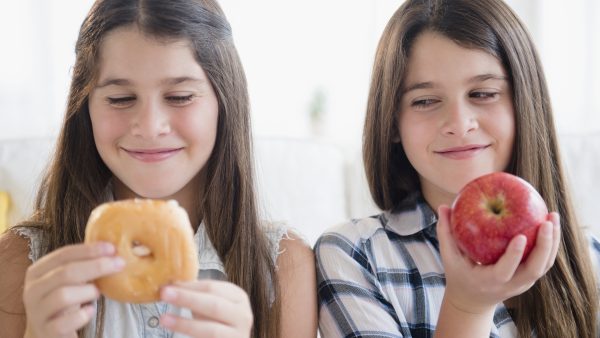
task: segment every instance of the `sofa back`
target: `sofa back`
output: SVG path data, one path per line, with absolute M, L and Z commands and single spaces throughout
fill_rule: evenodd
M 360 151 L 348 151 L 325 141 L 279 138 L 257 138 L 255 142 L 255 161 L 257 189 L 260 210 L 264 219 L 285 222 L 305 236 L 309 243 L 313 244 L 320 234 L 327 228 L 352 218 L 366 217 L 378 212 L 371 199 L 364 175 Z M 0 192 L 6 192 L 10 202 L 6 223 L 13 224 L 22 219 L 31 211 L 32 204 L 43 171 L 53 148 L 54 140 L 47 138 L 32 138 L 19 140 L 0 140 Z M 562 135 L 560 140 L 568 177 L 571 183 L 575 205 L 583 225 L 600 237 L 600 224 L 594 216 L 597 193 L 600 189 L 600 180 L 595 177 L 600 171 L 600 133 L 583 135 Z M 2 200 L 0 200 L 0 226 L 2 222 Z

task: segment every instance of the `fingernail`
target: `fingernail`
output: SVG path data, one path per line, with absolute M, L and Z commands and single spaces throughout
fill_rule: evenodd
M 120 269 L 124 267 L 126 262 L 125 261 L 123 258 L 119 257 L 114 257 L 112 263 L 113 261 L 113 265 L 116 269 Z
M 516 250 L 520 251 L 524 250 L 524 249 L 526 245 L 526 239 L 523 235 L 519 235 L 516 240 L 515 246 Z
M 162 290 L 162 296 L 163 300 L 174 300 L 176 297 L 176 291 L 169 287 L 164 287 Z
M 95 307 L 91 305 L 86 305 L 84 309 L 85 313 L 91 318 L 94 315 L 95 311 Z
M 159 322 L 161 326 L 167 327 L 171 327 L 175 322 L 174 318 L 170 315 L 169 314 L 165 314 L 161 316 Z
M 114 244 L 106 242 L 103 242 L 98 245 L 98 246 L 101 253 L 109 255 L 114 254 L 115 250 Z
M 548 237 L 550 237 L 552 233 L 553 228 L 553 224 L 551 223 L 545 223 L 543 224 L 542 225 L 542 235 Z

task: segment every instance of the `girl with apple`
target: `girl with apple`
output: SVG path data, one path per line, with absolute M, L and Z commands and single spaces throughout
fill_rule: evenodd
M 34 213 L 26 223 L 15 226 L 0 237 L 0 337 L 112 337 L 317 337 L 316 295 L 316 282 L 313 251 L 284 226 L 266 225 L 259 218 L 254 191 L 248 94 L 244 72 L 233 41 L 231 27 L 215 0 L 97 0 L 82 24 L 76 46 L 76 59 L 66 115 L 53 158 L 39 191 Z M 187 211 L 194 231 L 200 266 L 197 280 L 163 286 L 160 302 L 137 304 L 114 301 L 101 295 L 93 280 L 122 270 L 125 262 L 108 243 L 83 243 L 86 223 L 91 211 L 102 202 L 132 198 L 176 200 Z
M 383 213 L 333 228 L 322 235 L 316 246 L 321 332 L 323 337 L 577 337 L 594 338 L 598 336 L 598 278 L 591 262 L 600 260 L 600 244 L 582 233 L 576 219 L 565 182 L 545 79 L 535 48 L 522 23 L 502 0 L 407 0 L 391 18 L 382 36 L 376 53 L 364 132 L 364 164 L 372 196 Z M 537 232 L 536 244 L 522 264 L 526 240 L 523 235 L 516 235 L 496 264 L 482 265 L 471 261 L 459 248 L 449 229 L 450 207 L 462 186 L 483 175 L 503 171 L 521 177 L 537 188 L 550 211 Z

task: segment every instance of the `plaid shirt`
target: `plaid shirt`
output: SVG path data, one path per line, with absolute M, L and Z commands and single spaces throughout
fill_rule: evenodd
M 318 270 L 319 324 L 322 337 L 369 337 L 373 338 L 406 337 L 433 337 L 445 288 L 445 278 L 436 235 L 437 216 L 419 194 L 407 199 L 403 205 L 393 212 L 385 212 L 376 216 L 351 222 L 331 229 L 322 235 L 315 247 Z M 507 309 L 500 303 L 496 308 L 490 337 L 517 337 L 516 327 Z M 592 249 L 595 253 L 595 264 L 600 256 L 600 245 L 594 239 Z

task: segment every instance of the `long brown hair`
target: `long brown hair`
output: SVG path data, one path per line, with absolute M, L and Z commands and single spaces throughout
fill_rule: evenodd
M 589 244 L 578 225 L 567 187 L 559 151 L 548 91 L 539 57 L 525 27 L 511 9 L 501 0 L 407 0 L 396 12 L 390 20 L 380 40 L 376 54 L 368 102 L 363 143 L 364 165 L 371 193 L 377 205 L 384 210 L 391 210 L 403 199 L 420 188 L 417 173 L 408 161 L 401 144 L 393 141 L 398 139 L 397 118 L 400 109 L 401 95 L 411 44 L 423 31 L 432 31 L 447 37 L 463 47 L 483 50 L 499 59 L 509 75 L 513 93 L 513 104 L 515 108 L 516 134 L 512 158 L 506 170 L 527 180 L 539 191 L 550 209 L 560 213 L 562 234 L 559 252 L 554 266 L 526 292 L 518 296 L 514 319 L 520 337 L 530 337 L 533 331 L 539 337 L 570 337 L 591 338 L 597 336 L 599 296 L 589 253 Z
M 251 135 L 247 86 L 244 72 L 232 39 L 231 28 L 218 4 L 212 0 L 98 0 L 93 6 L 82 24 L 76 46 L 76 58 L 64 122 L 53 157 L 38 193 L 33 217 L 24 225 L 36 225 L 43 229 L 43 251 L 47 253 L 63 246 L 83 242 L 86 222 L 91 210 L 106 200 L 104 196 L 112 174 L 100 158 L 94 143 L 88 107 L 88 96 L 97 79 L 99 49 L 103 39 L 109 32 L 119 27 L 133 25 L 150 37 L 167 41 L 183 39 L 190 41 L 196 59 L 207 75 L 218 99 L 219 113 L 215 147 L 205 167 L 207 178 L 203 196 L 199 196 L 201 210 L 209 237 L 224 264 L 228 280 L 243 288 L 249 295 L 254 316 L 253 337 L 278 337 L 280 306 L 278 281 L 267 238 L 259 225 L 254 186 Z M 97 334 L 102 333 L 104 306 L 101 298 L 97 318 Z

